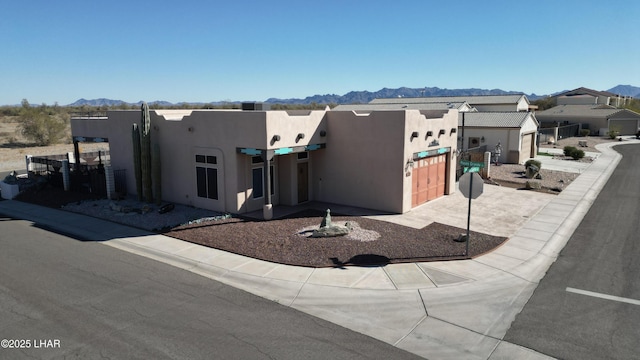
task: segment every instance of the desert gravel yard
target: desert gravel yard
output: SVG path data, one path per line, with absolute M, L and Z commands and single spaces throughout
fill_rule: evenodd
M 237 218 L 178 227 L 166 232 L 165 235 L 235 253 L 251 257 L 284 264 L 317 267 L 352 265 L 368 265 L 405 262 L 428 261 L 463 258 L 465 254 L 465 243 L 453 241 L 466 230 L 437 223 L 433 223 L 421 229 L 416 229 L 387 222 L 360 217 L 342 216 L 332 215 L 332 221 L 337 224 L 356 223 L 355 237 L 351 234 L 343 237 L 311 238 L 308 229 L 319 225 L 323 215 L 319 210 L 305 210 L 283 219 L 268 221 L 245 220 Z M 476 256 L 489 251 L 503 243 L 507 238 L 472 232 L 469 255 Z M 365 232 L 365 237 L 359 237 L 358 231 Z
M 239 217 L 225 217 L 205 210 L 178 206 L 172 212 L 158 216 L 157 210 L 151 205 L 151 212 L 140 214 L 135 211 L 125 214 L 112 211 L 110 201 L 96 199 L 89 194 L 81 194 L 48 188 L 38 192 L 28 191 L 20 195 L 18 200 L 80 213 L 146 229 L 159 231 L 168 236 L 203 245 L 251 257 L 284 264 L 314 267 L 324 267 L 354 265 L 365 265 L 450 259 L 459 259 L 465 256 L 465 242 L 454 242 L 467 229 L 435 222 L 419 229 L 364 217 L 332 214 L 334 224 L 351 222 L 355 229 L 349 236 L 330 238 L 309 238 L 309 229 L 318 226 L 324 214 L 317 210 L 305 210 L 281 219 L 266 221 L 246 219 Z M 506 164 L 492 167 L 490 183 L 522 189 L 527 180 L 523 175 L 524 165 Z M 574 180 L 578 174 L 545 170 L 543 165 L 541 181 L 544 192 L 557 193 Z M 507 238 L 472 231 L 469 256 L 477 256 L 500 246 Z M 589 138 L 589 151 L 595 151 L 594 145 L 608 140 L 601 138 Z M 135 208 L 145 206 L 128 199 L 127 207 Z M 562 140 L 568 145 L 576 146 L 578 138 Z M 561 148 L 566 144 L 560 143 L 551 147 Z

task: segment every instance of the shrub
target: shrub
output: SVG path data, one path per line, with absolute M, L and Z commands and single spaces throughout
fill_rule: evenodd
M 571 146 L 568 145 L 563 148 L 563 152 L 565 156 L 571 156 L 571 155 L 574 151 L 579 150 L 575 147 Z
M 571 153 L 573 154 L 569 155 L 575 160 L 578 160 L 583 158 L 585 155 L 584 151 L 580 149 L 575 149 L 577 150 Z
M 22 107 L 19 119 L 19 129 L 22 135 L 27 139 L 34 142 L 37 146 L 44 146 L 54 144 L 58 142 L 64 137 L 67 126 L 65 120 L 61 114 L 49 114 L 44 106 L 40 107 L 31 107 L 26 98 L 22 103 Z
M 580 136 L 585 137 L 589 136 L 590 132 L 590 129 L 581 129 L 580 132 Z
M 575 147 L 571 146 L 565 146 L 563 150 L 565 156 L 569 156 L 576 160 L 583 158 L 585 155 L 584 151 Z
M 536 166 L 538 170 L 541 169 L 541 162 L 537 160 L 533 159 L 530 159 L 526 161 L 524 165 L 527 170 L 531 165 Z

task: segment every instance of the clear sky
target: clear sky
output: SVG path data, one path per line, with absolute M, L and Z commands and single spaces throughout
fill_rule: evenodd
M 130 102 L 164 100 L 172 102 L 263 101 L 269 98 L 301 98 L 318 94 L 344 94 L 348 92 L 402 87 L 483 88 L 546 94 L 582 86 L 603 91 L 619 84 L 640 86 L 640 1 L 545 0 L 531 1 L 492 0 L 482 1 L 375 0 L 363 1 L 340 0 L 306 1 L 297 0 L 163 1 L 113 0 L 109 1 L 45 0 L 20 1 L 0 0 L 0 104 L 19 104 L 25 97 L 31 104 L 68 104 L 80 99 L 110 98 Z

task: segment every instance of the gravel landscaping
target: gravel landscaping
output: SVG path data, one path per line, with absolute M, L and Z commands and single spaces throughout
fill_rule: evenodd
M 349 236 L 330 238 L 310 238 L 310 231 L 318 226 L 324 214 L 317 210 L 305 210 L 286 218 L 269 221 L 252 220 L 176 204 L 173 210 L 160 215 L 159 206 L 141 203 L 132 198 L 116 201 L 97 199 L 94 195 L 65 191 L 47 186 L 45 189 L 25 191 L 19 195 L 18 200 L 70 211 L 156 232 L 187 241 L 247 256 L 284 264 L 315 267 L 384 264 L 388 263 L 424 261 L 462 258 L 465 254 L 465 243 L 453 241 L 467 230 L 441 224 L 433 223 L 421 229 L 415 229 L 383 221 L 332 214 L 334 223 L 351 222 L 355 230 Z M 528 179 L 524 175 L 524 165 L 504 164 L 491 167 L 491 178 L 488 183 L 511 187 L 522 188 Z M 547 170 L 542 168 L 541 191 L 557 193 L 574 180 L 579 174 Z M 507 238 L 472 232 L 468 256 L 476 256 L 492 250 L 504 242 Z M 588 151 L 595 151 L 595 144 L 613 140 L 601 138 L 574 138 L 562 140 L 552 147 L 561 148 L 565 145 L 576 145 L 578 140 L 588 140 Z M 579 161 L 593 161 L 589 157 Z

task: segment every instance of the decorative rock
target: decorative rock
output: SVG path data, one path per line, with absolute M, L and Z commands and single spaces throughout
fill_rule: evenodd
M 122 208 L 122 207 L 118 205 L 113 202 L 110 202 L 109 204 L 109 208 L 113 211 L 117 212 L 121 212 Z
M 326 214 L 323 218 L 320 225 L 319 229 L 313 231 L 311 237 L 313 238 L 342 236 L 346 235 L 351 231 L 352 225 L 347 222 L 346 226 L 338 225 L 333 225 L 330 214 L 330 209 L 327 209 Z
M 530 165 L 530 166 L 526 168 L 526 177 L 530 179 L 532 179 L 536 177 L 536 174 L 537 176 L 539 172 L 539 168 L 538 167 L 534 165 Z
M 347 235 L 349 233 L 349 229 L 346 227 L 338 225 L 334 225 L 331 227 L 327 227 L 321 228 L 317 230 L 314 230 L 311 236 L 312 238 L 329 237 L 334 237 Z
M 167 204 L 163 206 L 158 210 L 158 213 L 162 214 L 167 213 L 171 211 L 175 208 L 175 205 L 173 204 Z
M 533 190 L 540 190 L 542 187 L 540 182 L 534 181 L 527 181 L 525 185 L 526 189 Z

